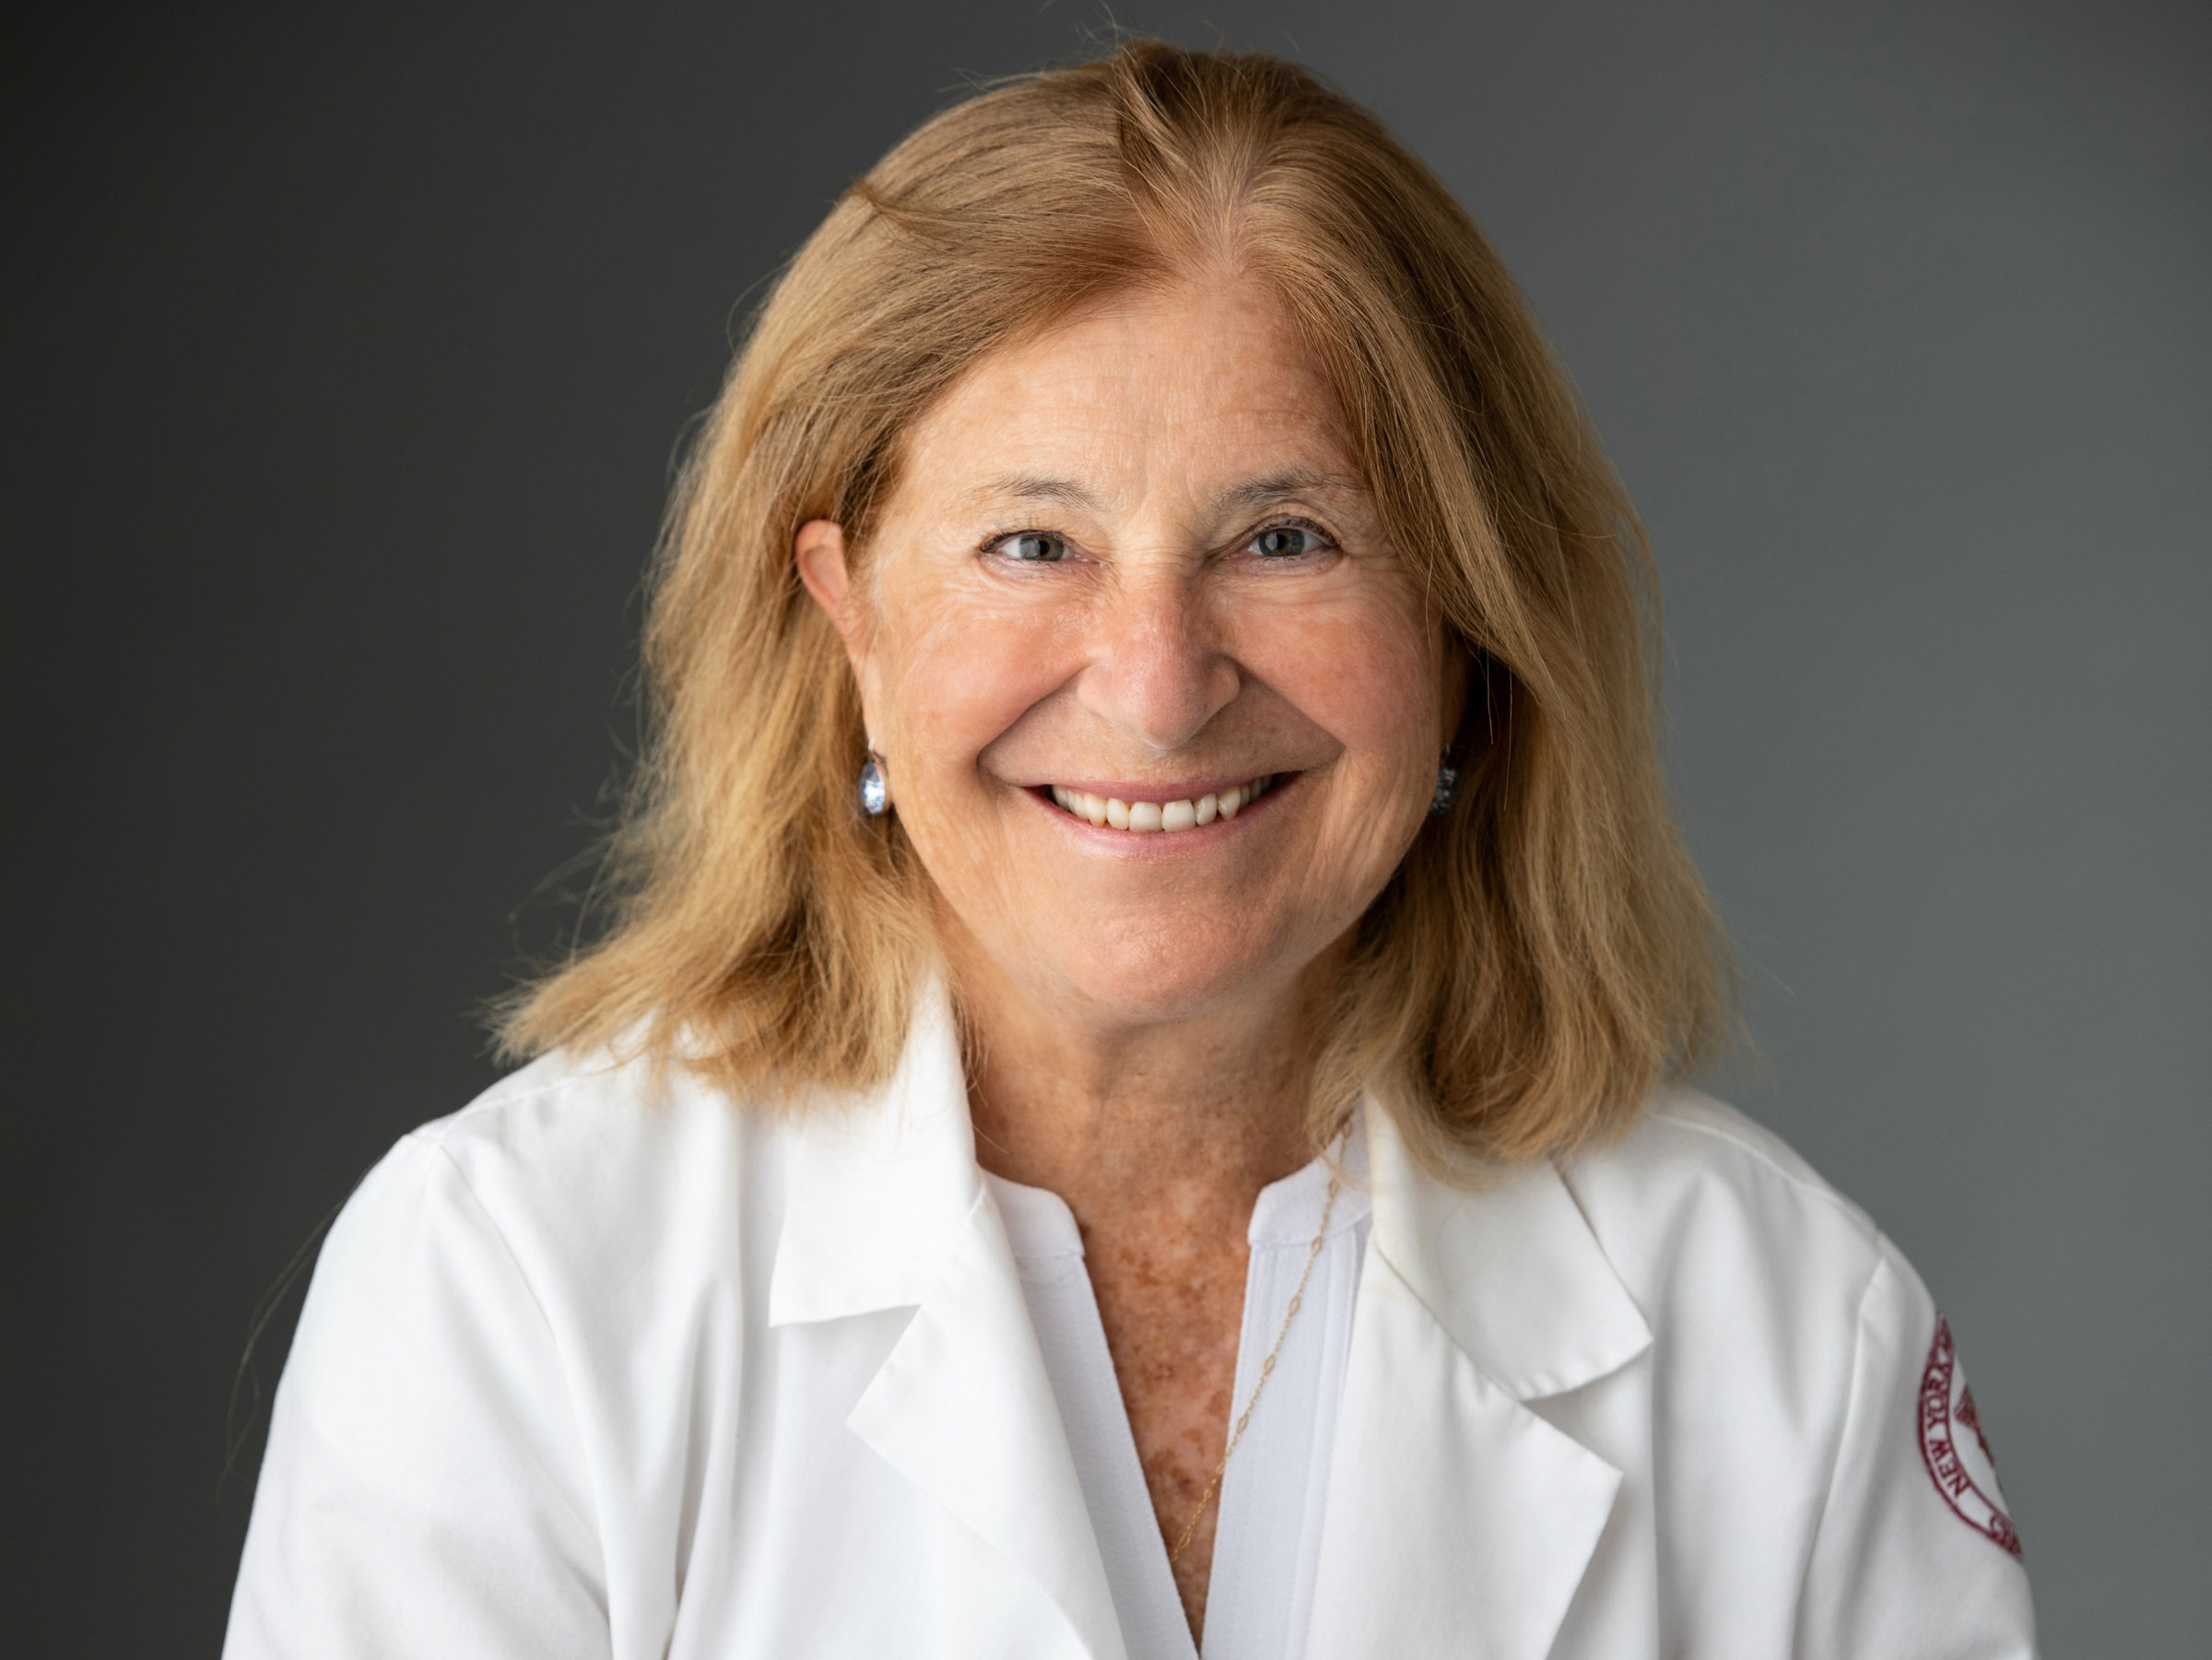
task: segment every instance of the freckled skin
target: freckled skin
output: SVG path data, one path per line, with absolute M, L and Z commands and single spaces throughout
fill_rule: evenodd
M 1090 1258 L 1100 1313 L 1124 1398 L 1131 1403 L 1132 1430 L 1164 1539 L 1173 1546 L 1221 1457 L 1229 1426 L 1242 1405 L 1232 1397 L 1247 1254 L 1241 1240 L 1230 1249 L 1203 1244 L 1225 1232 L 1191 1216 L 1161 1243 L 1106 1245 Z M 1210 1572 L 1216 1503 L 1210 1501 L 1190 1544 L 1172 1568 L 1194 1636 L 1202 1631 L 1206 1589 Z
M 1259 1043 L 1231 1051 L 1222 1039 L 1247 1037 L 1233 1022 L 1191 1022 L 1206 1030 L 1198 1042 L 1167 1055 L 1115 1054 L 1121 1074 L 1069 1087 L 1069 1044 L 1041 1065 L 1024 1065 L 1048 1046 L 1012 1018 L 1003 1027 L 1012 1042 L 986 1040 L 975 1060 L 970 1092 L 982 1160 L 998 1175 L 1058 1193 L 1073 1210 L 1085 1242 L 1087 1266 L 1164 1545 L 1173 1547 L 1220 1458 L 1241 1400 L 1232 1401 L 1248 1259 L 1247 1230 L 1259 1190 L 1311 1159 L 1300 1115 L 1315 1033 L 1349 943 L 1341 939 L 1300 970 L 1265 1008 Z M 1218 1500 L 1210 1500 L 1188 1547 L 1171 1566 L 1194 1642 L 1202 1637 Z M 1193 1101 L 1187 1082 L 1212 1079 L 1216 1089 Z M 1179 1097 L 1161 1089 L 1163 1072 L 1186 1088 Z M 957 918 L 943 925 L 957 943 Z
M 930 877 L 942 953 L 971 1038 L 970 1102 L 985 1168 L 1059 1195 L 1072 1208 L 1164 1542 L 1176 1539 L 1227 1444 L 1251 1219 L 1257 1191 L 1313 1157 L 1302 1124 L 1315 1051 L 1356 925 L 1419 830 L 1465 680 L 1383 532 L 1324 369 L 1264 288 L 1218 272 L 1124 298 L 978 364 L 906 433 L 906 464 L 861 570 L 850 570 L 841 528 L 814 521 L 794 540 L 800 575 L 845 640 L 873 745 L 886 756 L 896 813 Z M 1162 801 L 1269 773 L 1288 781 L 1228 824 L 1112 841 L 1051 806 L 1048 785 L 1130 781 Z M 1212 1504 L 1173 1572 L 1194 1638 L 1201 1634 L 1215 1528 Z

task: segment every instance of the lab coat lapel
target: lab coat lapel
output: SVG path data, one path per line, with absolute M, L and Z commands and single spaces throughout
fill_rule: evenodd
M 995 1634 L 1026 1654 L 1121 1660 L 1125 1653 L 1088 1513 L 1002 1224 L 975 1163 L 963 1077 L 948 1003 L 934 985 L 921 1002 L 899 1072 L 880 1096 L 814 1115 L 796 1128 L 787 1213 L 771 1285 L 770 1321 L 775 1326 L 912 1305 L 917 1311 L 845 1421 L 861 1440 L 984 1543 L 1004 1569 L 1030 1576 L 1066 1618 L 1065 1631 Z M 959 1586 L 943 1585 L 936 1594 L 957 1598 Z
M 1525 1402 L 1579 1387 L 1614 1372 L 1648 1348 L 1651 1335 L 1557 1173 L 1548 1164 L 1499 1172 L 1475 1193 L 1450 1188 L 1420 1172 L 1381 1108 L 1371 1102 L 1367 1113 L 1374 1199 L 1374 1229 L 1362 1274 L 1333 1464 L 1308 1654 L 1326 1658 L 1479 1656 L 1484 1660 L 1537 1660 L 1548 1652 L 1609 1516 L 1620 1478 L 1618 1470 L 1531 1410 Z
M 1082 1653 L 1105 1660 L 1121 1660 L 1124 1649 L 1088 1514 L 1000 1220 L 988 1196 L 980 1194 L 939 1273 L 903 1336 L 847 1420 L 853 1432 L 1043 1589 L 1066 1617 L 1077 1644 L 1024 1644 L 1030 1654 Z

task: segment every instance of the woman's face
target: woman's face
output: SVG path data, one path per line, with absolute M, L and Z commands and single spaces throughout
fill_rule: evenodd
M 858 582 L 847 588 L 838 527 L 811 523 L 797 538 L 801 571 L 844 635 L 900 819 L 935 887 L 941 928 L 956 973 L 988 975 L 1064 1018 L 1133 1025 L 1199 1016 L 1279 991 L 1350 928 L 1395 868 L 1422 822 L 1465 682 L 1376 515 L 1324 371 L 1264 288 L 1223 279 L 1137 293 L 980 363 L 920 420 Z

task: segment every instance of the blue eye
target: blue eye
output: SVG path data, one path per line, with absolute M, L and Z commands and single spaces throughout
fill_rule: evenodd
M 1069 549 L 1065 539 L 1052 533 L 1039 532 L 1020 532 L 1002 538 L 997 545 L 998 550 L 1006 557 L 1017 562 L 1030 563 L 1059 562 L 1066 559 Z
M 1250 545 L 1262 558 L 1275 559 L 1294 558 L 1316 551 L 1327 545 L 1326 539 L 1309 528 L 1294 524 L 1283 524 L 1269 527 L 1258 533 Z

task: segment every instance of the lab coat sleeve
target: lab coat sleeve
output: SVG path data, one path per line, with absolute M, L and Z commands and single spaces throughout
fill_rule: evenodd
M 1800 1604 L 1797 1651 L 1804 1660 L 2024 1660 L 2036 1653 L 2028 1582 L 2019 1555 L 1964 1518 L 1943 1493 L 1923 1444 L 1923 1397 L 1939 1319 L 1931 1299 L 1908 1263 L 1887 1242 L 1860 1305 L 1853 1387 L 1827 1502 L 1810 1558 Z
M 276 1397 L 224 1651 L 227 1660 L 422 1660 L 449 1655 L 482 1660 L 585 1660 L 610 1653 L 600 1550 L 562 1355 L 529 1285 L 452 1157 L 432 1138 L 407 1137 L 365 1179 L 324 1242 Z

